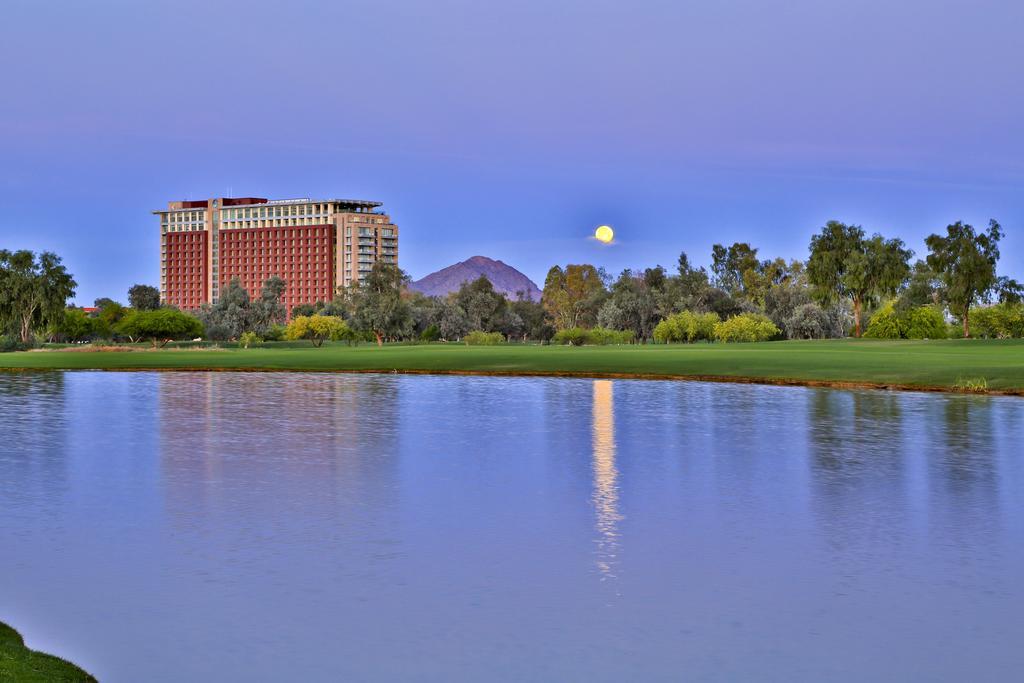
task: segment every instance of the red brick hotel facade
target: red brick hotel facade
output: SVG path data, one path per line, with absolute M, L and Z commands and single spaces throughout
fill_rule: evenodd
M 168 202 L 168 209 L 153 212 L 159 216 L 161 240 L 161 297 L 164 302 L 189 311 L 218 300 L 219 293 L 236 277 L 253 298 L 258 296 L 264 282 L 276 274 L 288 283 L 282 301 L 288 310 L 297 304 L 331 300 L 338 287 L 363 280 L 375 261 L 398 264 L 398 227 L 379 209 L 381 202 L 339 199 L 305 199 L 271 200 L 249 197 Z

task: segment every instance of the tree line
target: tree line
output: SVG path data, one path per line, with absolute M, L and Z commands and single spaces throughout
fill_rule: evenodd
M 1024 336 L 1024 290 L 1018 282 L 996 272 L 1003 229 L 994 219 L 984 231 L 959 221 L 925 239 L 925 257 L 918 260 L 901 239 L 867 233 L 862 227 L 829 220 L 810 240 L 806 261 L 761 257 L 757 248 L 746 242 L 712 245 L 710 268 L 697 266 L 682 252 L 671 270 L 659 265 L 638 270 L 626 269 L 615 277 L 590 263 L 551 267 L 539 303 L 520 295 L 510 298 L 496 291 L 486 277 L 466 283 L 445 297 L 429 297 L 408 289 L 409 277 L 395 266 L 377 262 L 363 284 L 339 289 L 333 300 L 295 306 L 289 317 L 280 299 L 288 283 L 278 277 L 269 278 L 254 297 L 235 280 L 229 283 L 217 301 L 189 314 L 160 304 L 158 289 L 138 284 L 129 290 L 127 307 L 108 298 L 97 299 L 93 313 L 65 305 L 75 292 L 75 281 L 55 254 L 0 251 L 0 333 L 24 347 L 41 338 L 51 341 L 148 339 L 157 344 L 179 338 L 256 341 L 290 339 L 365 341 L 471 341 L 494 343 L 495 339 L 568 343 L 751 341 L 776 338 L 897 337 L 946 337 L 952 320 L 963 337 L 970 337 L 975 321 L 981 336 Z

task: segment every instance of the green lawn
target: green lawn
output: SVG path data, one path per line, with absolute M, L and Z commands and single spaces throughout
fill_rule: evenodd
M 1024 340 L 944 340 L 920 341 L 832 340 L 775 342 L 752 344 L 715 344 L 590 347 L 535 346 L 531 345 L 469 346 L 455 344 L 360 346 L 329 344 L 322 348 L 281 346 L 247 349 L 178 349 L 101 352 L 55 350 L 0 354 L 0 369 L 153 369 L 432 372 L 574 375 L 582 376 L 625 375 L 689 378 L 714 378 L 769 382 L 864 384 L 885 386 L 952 389 L 982 380 L 990 391 L 1024 393 Z
M 5 624 L 0 623 L 0 681 L 15 683 L 44 683 L 89 682 L 95 683 L 96 679 L 76 666 L 58 657 L 30 650 L 26 647 L 19 633 Z

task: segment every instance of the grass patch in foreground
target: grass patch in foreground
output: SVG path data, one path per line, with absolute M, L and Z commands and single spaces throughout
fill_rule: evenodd
M 359 346 L 328 344 L 322 348 L 269 346 L 247 349 L 235 348 L 83 353 L 57 350 L 0 354 L 0 369 L 152 369 L 412 372 L 592 376 L 650 376 L 680 378 L 714 378 L 772 383 L 851 384 L 946 390 L 1024 393 L 1024 340 L 826 340 L 739 344 L 645 345 L 578 347 L 521 345 L 473 346 L 454 344 Z
M 95 683 L 96 679 L 78 667 L 58 657 L 28 649 L 19 633 L 6 624 L 0 623 L 0 681 L 15 683 L 59 683 L 72 682 Z

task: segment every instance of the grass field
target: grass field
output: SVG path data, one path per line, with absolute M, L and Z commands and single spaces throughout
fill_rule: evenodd
M 272 346 L 248 349 L 230 348 L 179 349 L 91 352 L 84 350 L 51 350 L 0 354 L 0 369 L 213 370 L 334 371 L 365 372 L 417 372 L 572 376 L 628 376 L 726 380 L 777 383 L 877 386 L 914 389 L 969 390 L 1024 394 L 1024 340 L 949 340 L 915 341 L 833 340 L 760 343 L 583 347 L 539 346 L 530 345 L 468 346 L 456 344 L 357 346 L 330 344 L 318 349 L 311 346 Z
M 0 681 L 15 683 L 36 683 L 95 682 L 96 679 L 76 666 L 58 657 L 30 650 L 26 647 L 19 633 L 5 624 L 0 623 Z

